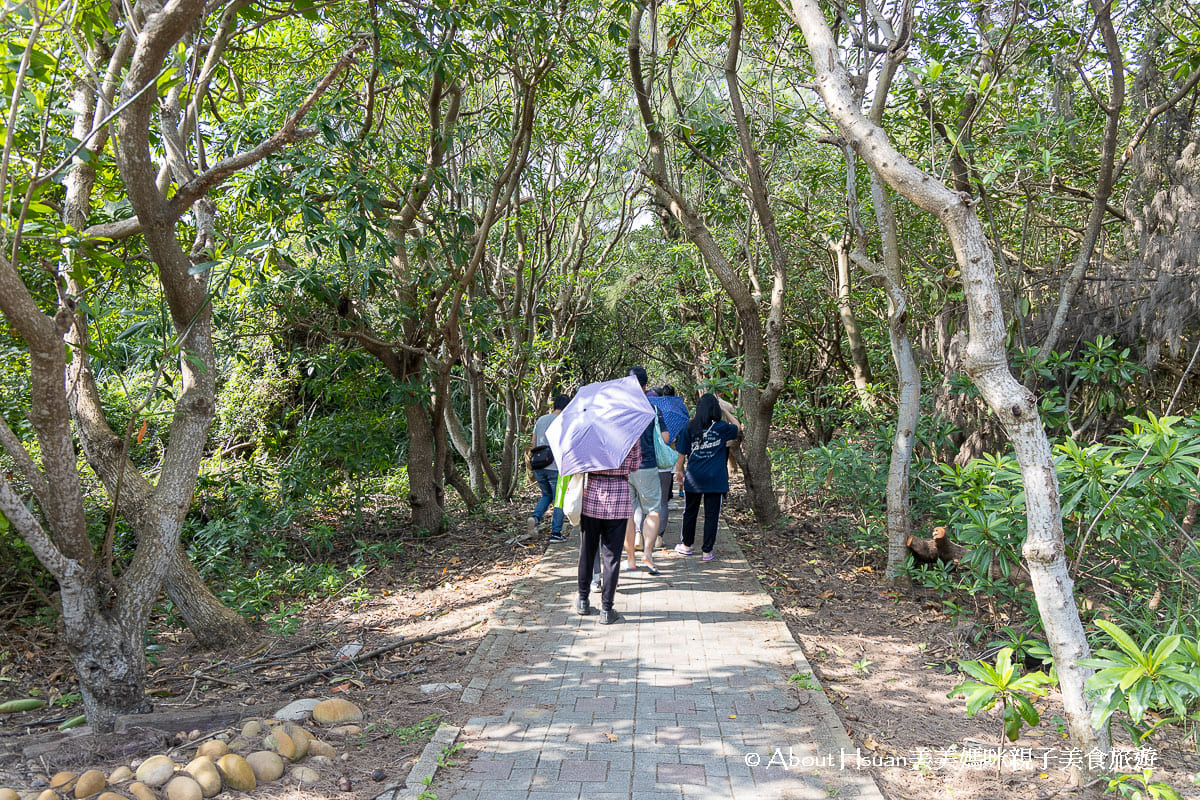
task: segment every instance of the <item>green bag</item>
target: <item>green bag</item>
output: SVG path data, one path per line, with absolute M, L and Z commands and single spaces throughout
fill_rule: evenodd
M 570 481 L 570 475 L 560 475 L 557 480 L 556 489 L 554 497 L 554 507 L 561 509 L 564 508 L 564 502 L 566 491 Z

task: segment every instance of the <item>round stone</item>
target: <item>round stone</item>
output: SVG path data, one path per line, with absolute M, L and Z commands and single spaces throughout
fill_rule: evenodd
M 321 740 L 313 739 L 308 744 L 307 754 L 311 757 L 321 756 L 331 759 L 337 756 L 337 750 L 330 744 Z
M 101 793 L 96 800 L 129 800 L 121 794 L 109 791 Z
M 313 697 L 296 700 L 275 712 L 273 716 L 276 720 L 299 721 L 308 719 L 311 715 L 314 708 L 321 702 Z
M 196 757 L 205 757 L 214 761 L 229 752 L 231 751 L 227 743 L 218 739 L 213 739 L 203 743 L 197 748 Z
M 292 779 L 301 784 L 312 784 L 316 782 L 321 778 L 317 771 L 305 766 L 293 766 L 289 773 Z
M 50 787 L 57 790 L 68 791 L 72 789 L 78 777 L 77 773 L 68 771 L 62 771 L 55 774 L 50 781 Z
M 299 760 L 303 758 L 307 755 L 312 737 L 310 733 L 301 726 L 290 723 L 286 723 L 283 727 L 284 731 L 291 737 L 295 747 L 295 754 L 292 760 Z
M 343 725 L 329 729 L 330 733 L 336 736 L 345 737 L 357 735 L 363 730 L 359 725 Z
M 121 765 L 114 769 L 108 776 L 108 783 L 113 784 L 124 782 L 132 779 L 134 776 L 133 770 L 127 765 Z
M 277 728 L 272 730 L 270 735 L 265 739 L 264 744 L 268 747 L 275 751 L 283 758 L 289 761 L 294 761 L 297 757 L 297 748 L 295 743 L 291 737 L 281 728 Z
M 320 755 L 310 755 L 306 761 L 311 767 L 318 768 L 331 767 L 334 763 L 333 759 Z
M 203 793 L 201 787 L 190 775 L 178 774 L 166 784 L 165 793 L 168 800 L 203 800 Z
M 45 789 L 37 796 L 37 800 L 60 800 L 58 793 L 51 789 Z
M 249 740 L 239 735 L 227 743 L 230 752 L 241 752 L 250 749 L 251 745 Z
M 160 787 L 173 777 L 175 770 L 175 765 L 167 755 L 155 755 L 143 762 L 136 770 L 135 777 L 140 781 L 153 788 Z
M 324 725 L 339 725 L 363 720 L 363 713 L 356 705 L 342 698 L 335 698 L 321 701 L 313 710 L 313 719 L 317 722 Z
M 159 800 L 157 793 L 144 783 L 138 781 L 130 784 L 127 791 L 137 800 Z
M 5 787 L 0 789 L 0 800 L 20 800 L 20 795 L 15 790 Z
M 239 755 L 231 753 L 221 757 L 217 763 L 218 767 L 224 778 L 227 785 L 240 791 L 252 791 L 257 785 L 254 773 L 245 759 Z
M 265 729 L 262 723 L 257 720 L 248 720 L 243 726 L 241 732 L 241 736 L 246 739 L 252 739 L 263 734 Z
M 204 798 L 212 797 L 220 792 L 222 785 L 221 776 L 214 763 L 210 758 L 201 755 L 188 764 L 185 770 L 197 783 L 200 787 Z
M 284 769 L 284 761 L 276 752 L 264 750 L 253 752 L 247 756 L 246 760 L 253 772 L 258 783 L 264 783 L 276 780 L 282 776 Z
M 74 792 L 75 797 L 80 800 L 91 796 L 97 794 L 106 787 L 106 780 L 104 775 L 100 770 L 92 769 L 84 772 L 75 783 Z

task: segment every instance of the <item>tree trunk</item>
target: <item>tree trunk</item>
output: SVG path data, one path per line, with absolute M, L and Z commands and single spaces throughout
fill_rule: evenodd
M 770 458 L 767 450 L 771 415 L 769 411 L 755 418 L 748 415 L 742 447 L 744 457 L 742 466 L 748 499 L 757 520 L 764 525 L 774 524 L 781 515 L 778 499 L 774 493 L 772 479 Z
M 725 74 L 749 185 L 739 187 L 753 205 L 771 255 L 774 278 L 765 330 L 758 302 L 719 247 L 706 224 L 668 175 L 663 129 L 650 104 L 650 89 L 642 70 L 640 34 L 642 7 L 633 7 L 627 48 L 629 68 L 638 108 L 649 143 L 648 174 L 656 190 L 660 204 L 672 213 L 732 301 L 736 314 L 742 350 L 740 376 L 743 384 L 737 401 L 747 420 L 743 447 L 746 463 L 746 486 L 757 520 L 764 525 L 774 524 L 781 515 L 778 499 L 774 493 L 767 445 L 774 406 L 786 380 L 782 349 L 782 312 L 786 267 L 785 258 L 768 199 L 757 152 L 751 141 L 736 76 L 743 11 L 740 1 L 734 0 L 735 23 L 725 64 Z
M 146 666 L 144 652 L 145 613 L 120 608 L 120 604 L 106 604 L 92 583 L 81 586 L 63 586 L 61 596 L 63 608 L 63 642 L 78 673 L 81 698 L 89 724 L 95 731 L 112 731 L 118 716 L 146 711 L 148 704 L 145 694 Z
M 165 582 L 166 594 L 184 619 L 186 625 L 201 647 L 209 649 L 221 649 L 247 640 L 251 633 L 250 626 L 238 613 L 221 603 L 208 587 L 181 548 L 177 547 L 172 556 Z
M 477 353 L 472 353 L 469 358 L 464 359 L 464 368 L 467 375 L 471 426 L 471 461 L 470 465 L 472 490 L 481 497 L 485 497 L 498 486 L 499 477 L 491 463 L 488 452 L 487 421 L 487 394 L 482 367 Z
M 501 453 L 500 476 L 498 495 L 501 500 L 507 501 L 513 496 L 522 473 L 522 449 L 517 446 L 519 411 L 515 390 L 510 386 L 506 386 L 504 390 L 505 418 L 505 430 Z
M 897 582 L 906 559 L 906 543 L 912 532 L 910 501 L 910 472 L 916 429 L 919 421 L 921 384 L 920 375 L 907 330 L 907 294 L 900 262 L 897 224 L 891 201 L 878 175 L 871 170 L 871 191 L 882 242 L 883 268 L 888 301 L 888 327 L 890 346 L 897 373 L 899 395 L 896 416 L 896 427 L 892 447 L 887 486 L 887 516 L 888 558 L 885 578 Z
M 803 32 L 817 73 L 817 88 L 829 113 L 855 151 L 894 189 L 940 220 L 949 235 L 963 279 L 970 334 L 966 364 L 968 374 L 1009 435 L 1021 470 L 1026 497 L 1027 534 L 1024 552 L 1042 621 L 1055 659 L 1072 744 L 1084 751 L 1107 746 L 1107 740 L 1090 727 L 1091 705 L 1084 693 L 1084 684 L 1093 671 L 1077 663 L 1090 653 L 1073 596 L 1073 586 L 1065 557 L 1058 486 L 1049 444 L 1038 413 L 1036 398 L 1015 379 L 1008 368 L 1004 347 L 1005 328 L 991 249 L 969 196 L 955 192 L 919 169 L 894 148 L 883 130 L 865 117 L 852 96 L 849 77 L 817 0 L 792 0 L 788 11 Z
M 443 483 L 433 471 L 435 463 L 435 437 L 429 410 L 422 402 L 409 402 L 405 406 L 408 434 L 409 438 L 407 460 L 407 468 L 409 484 L 409 500 L 412 511 L 412 522 L 415 527 L 428 534 L 442 533 L 445 516 Z
M 850 301 L 851 286 L 849 253 L 845 242 L 837 242 L 834 247 L 836 267 L 836 291 L 838 312 L 851 354 L 851 372 L 856 391 L 863 406 L 870 407 L 875 404 L 870 387 L 872 380 L 867 352 L 859 324 L 853 312 Z

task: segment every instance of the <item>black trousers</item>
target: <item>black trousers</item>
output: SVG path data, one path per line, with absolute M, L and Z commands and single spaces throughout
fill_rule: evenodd
M 599 551 L 603 565 L 601 585 L 601 609 L 612 609 L 619 576 L 627 519 L 600 519 L 582 515 L 581 520 L 581 543 L 578 570 L 578 585 L 580 598 L 588 598 L 593 572 L 593 564 Z
M 696 526 L 701 503 L 703 503 L 705 520 L 704 525 L 702 550 L 706 553 L 712 551 L 715 545 L 719 520 L 724 498 L 724 493 L 703 493 L 688 491 L 685 495 L 685 507 L 682 524 L 682 541 L 686 547 L 691 548 L 695 540 Z

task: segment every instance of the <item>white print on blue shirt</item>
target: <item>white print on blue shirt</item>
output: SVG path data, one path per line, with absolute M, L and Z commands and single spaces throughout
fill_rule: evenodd
M 717 450 L 722 448 L 725 440 L 722 436 L 713 432 L 711 426 L 702 435 L 700 440 L 692 446 L 691 457 L 697 459 L 702 460 L 714 456 Z

